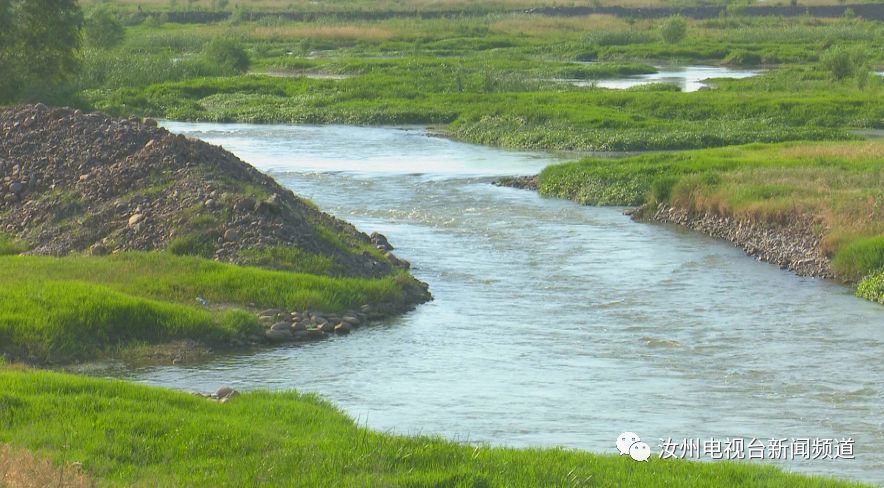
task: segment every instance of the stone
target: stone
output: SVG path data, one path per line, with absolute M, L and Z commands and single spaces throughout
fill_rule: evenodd
M 294 340 L 304 340 L 308 338 L 308 334 L 307 330 L 298 330 L 294 332 L 293 331 L 293 336 Z
M 356 326 L 360 325 L 360 321 L 357 316 L 351 315 L 344 315 L 341 320 L 346 323 L 347 323 L 352 326 Z
M 20 182 L 17 181 L 12 183 L 8 187 L 10 192 L 14 194 L 20 194 L 24 187 L 24 185 Z
M 103 256 L 109 253 L 108 249 L 101 243 L 94 243 L 89 249 L 90 255 L 95 256 Z
M 388 239 L 384 235 L 377 232 L 373 232 L 370 236 L 371 241 L 378 249 L 386 251 L 390 251 L 394 249 L 392 245 L 389 244 Z
M 224 240 L 230 242 L 235 242 L 239 240 L 239 234 L 236 230 L 232 229 L 229 229 L 225 231 L 224 236 Z
M 317 326 L 317 329 L 323 332 L 331 332 L 334 330 L 334 326 L 329 322 L 325 322 Z
M 343 335 L 348 334 L 351 332 L 351 328 L 349 324 L 343 322 L 338 324 L 334 327 L 334 331 L 336 334 Z
M 308 329 L 306 331 L 307 333 L 307 337 L 311 339 L 317 339 L 321 338 L 325 336 L 324 332 L 318 329 Z
M 265 331 L 265 337 L 270 341 L 274 343 L 284 342 L 292 340 L 293 336 L 289 330 L 274 330 L 270 329 L 270 330 Z
M 133 227 L 138 224 L 141 223 L 144 218 L 144 215 L 140 213 L 136 213 L 131 216 L 128 220 L 128 226 Z
M 291 324 L 287 322 L 281 321 L 282 322 L 277 322 L 273 324 L 270 328 L 270 330 L 286 331 L 290 331 L 292 327 L 291 328 Z
M 232 388 L 228 386 L 222 386 L 215 392 L 214 397 L 218 399 L 223 399 L 232 397 L 238 394 L 238 392 Z

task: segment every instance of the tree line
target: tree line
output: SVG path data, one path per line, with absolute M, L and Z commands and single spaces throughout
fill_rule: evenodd
M 0 104 L 30 98 L 39 93 L 49 93 L 52 88 L 62 83 L 78 71 L 78 53 L 81 43 L 80 30 L 84 21 L 82 11 L 75 0 L 0 0 Z

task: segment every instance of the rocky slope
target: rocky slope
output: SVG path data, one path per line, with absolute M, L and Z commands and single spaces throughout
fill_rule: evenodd
M 324 213 L 222 148 L 169 133 L 151 120 L 109 118 L 101 113 L 87 113 L 65 108 L 50 108 L 40 104 L 12 107 L 0 112 L 0 233 L 24 241 L 32 254 L 55 255 L 83 252 L 96 255 L 134 250 L 150 251 L 170 248 L 180 254 L 195 254 L 227 262 L 275 267 L 267 253 L 296 250 L 296 256 L 324 264 L 322 273 L 340 276 L 376 277 L 389 274 L 398 266 L 407 268 L 407 263 L 394 258 L 384 236 L 366 236 L 349 224 Z
M 724 239 L 743 249 L 748 255 L 792 271 L 799 275 L 826 278 L 834 278 L 830 264 L 830 260 L 822 250 L 819 236 L 814 230 L 812 224 L 796 221 L 787 226 L 776 226 L 707 213 L 703 214 L 693 214 L 683 209 L 661 205 L 653 212 L 637 212 L 633 214 L 636 220 L 647 220 L 655 222 L 677 224 L 713 237 Z

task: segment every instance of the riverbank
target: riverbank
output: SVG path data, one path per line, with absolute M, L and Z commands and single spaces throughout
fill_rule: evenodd
M 531 177 L 500 180 L 499 184 L 530 189 L 536 186 L 543 195 L 571 199 L 583 204 L 637 206 L 641 208 L 630 212 L 635 219 L 677 224 L 736 244 L 752 256 L 807 276 L 834 278 L 849 284 L 858 284 L 858 294 L 873 301 L 882 302 L 880 278 L 884 264 L 884 220 L 876 204 L 881 198 L 884 144 L 879 141 L 850 143 L 792 143 L 777 145 L 752 145 L 722 149 L 641 155 L 620 159 L 590 159 L 546 168 L 536 179 Z
M 150 120 L 107 118 L 104 114 L 34 105 L 0 110 L 0 170 L 4 182 L 0 194 L 0 355 L 37 364 L 57 364 L 106 356 L 138 356 L 177 360 L 204 356 L 206 352 L 319 339 L 406 311 L 431 298 L 426 286 L 408 274 L 409 263 L 394 256 L 389 242 L 381 234 L 366 235 L 351 225 L 329 215 L 219 147 L 169 133 Z
M 46 467 L 49 459 L 60 478 L 86 479 L 106 486 L 128 486 L 148 483 L 159 486 L 238 486 L 259 484 L 305 486 L 602 486 L 859 487 L 864 485 L 825 478 L 788 474 L 772 466 L 743 463 L 651 459 L 642 463 L 614 454 L 596 454 L 564 449 L 518 449 L 462 444 L 426 436 L 405 437 L 376 432 L 362 427 L 323 400 L 294 392 L 249 392 L 227 397 L 221 402 L 200 396 L 113 380 L 95 379 L 0 365 L 0 421 L 5 427 L 0 433 L 0 443 L 6 444 L 0 453 Z M 0 482 L 15 482 L 7 475 L 28 470 L 28 466 L 18 466 L 16 471 L 0 471 Z M 4 468 L 5 457 L 0 457 L 0 469 Z

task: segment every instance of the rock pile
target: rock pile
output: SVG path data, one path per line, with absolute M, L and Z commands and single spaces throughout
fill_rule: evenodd
M 315 340 L 334 335 L 343 335 L 348 334 L 353 330 L 374 320 L 379 320 L 397 312 L 396 306 L 392 304 L 385 304 L 371 305 L 365 304 L 358 310 L 352 310 L 339 314 L 324 313 L 317 311 L 294 311 L 290 312 L 280 309 L 268 309 L 259 313 L 259 319 L 263 325 L 266 340 L 272 343 L 279 343 Z M 260 338 L 252 336 L 251 340 L 257 342 Z
M 539 188 L 539 179 L 537 175 L 530 176 L 510 176 L 502 177 L 492 182 L 496 186 L 507 187 L 537 191 Z
M 73 252 L 85 252 L 97 255 L 132 250 L 158 250 L 176 246 L 184 253 L 195 253 L 219 260 L 241 264 L 252 264 L 244 251 L 293 246 L 307 253 L 331 258 L 333 265 L 330 275 L 373 277 L 388 275 L 395 266 L 408 267 L 407 263 L 394 257 L 386 238 L 373 240 L 347 223 L 327 215 L 222 148 L 167 132 L 151 119 L 117 118 L 65 108 L 52 108 L 39 104 L 8 108 L 0 112 L 0 232 L 26 241 L 32 254 L 63 255 Z M 365 246 L 382 247 L 387 259 L 363 250 Z M 341 238 L 345 246 L 329 241 L 329 234 Z

